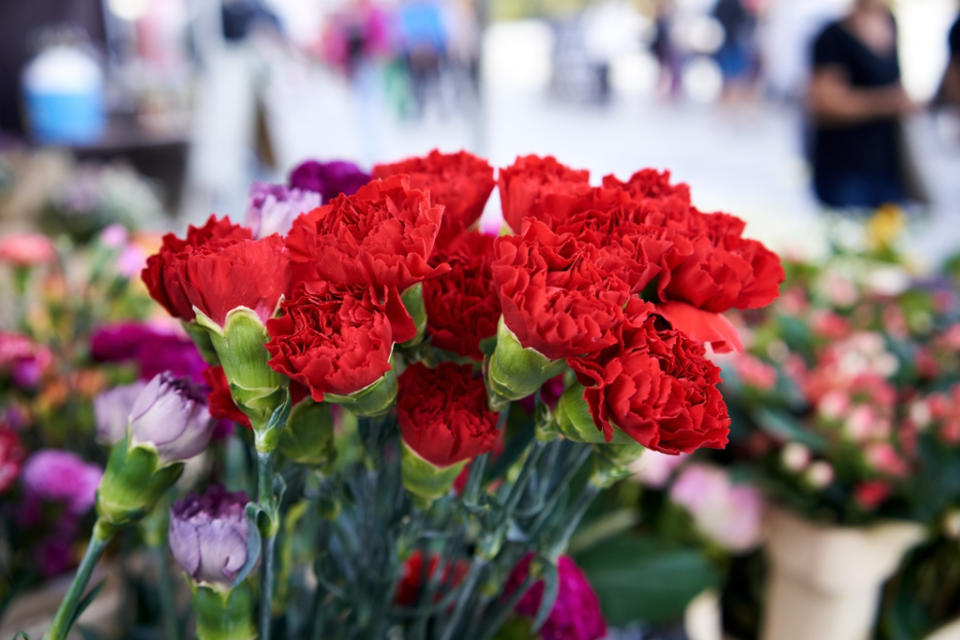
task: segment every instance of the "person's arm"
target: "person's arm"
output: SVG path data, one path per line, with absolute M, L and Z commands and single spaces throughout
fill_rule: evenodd
M 915 110 L 915 104 L 907 95 L 901 85 L 872 89 L 851 87 L 842 69 L 831 66 L 824 66 L 815 69 L 811 78 L 808 93 L 808 102 L 811 113 L 820 121 L 826 123 L 853 123 L 898 116 Z

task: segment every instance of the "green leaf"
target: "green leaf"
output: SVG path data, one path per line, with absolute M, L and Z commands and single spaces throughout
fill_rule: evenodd
M 85 609 L 90 605 L 105 585 L 106 580 L 103 579 L 87 592 L 79 602 L 69 622 L 66 626 L 67 629 L 72 628 Z
M 704 590 L 719 585 L 720 578 L 715 569 L 697 551 L 690 549 L 668 549 L 658 539 L 647 537 L 625 536 L 609 541 L 576 556 L 576 561 L 584 571 L 598 596 L 605 617 L 610 625 L 620 626 L 637 621 L 653 623 L 667 622 L 679 618 L 690 601 Z
M 246 506 L 245 510 L 248 528 L 248 536 L 246 552 L 246 561 L 237 574 L 233 582 L 232 587 L 236 588 L 240 583 L 244 581 L 256 565 L 259 559 L 261 552 L 262 541 L 258 524 L 259 515 L 262 511 L 261 507 L 255 502 L 249 502 Z
M 761 408 L 756 411 L 754 416 L 760 427 L 770 435 L 780 440 L 802 443 L 815 452 L 822 451 L 827 444 L 822 437 L 808 430 L 787 413 Z

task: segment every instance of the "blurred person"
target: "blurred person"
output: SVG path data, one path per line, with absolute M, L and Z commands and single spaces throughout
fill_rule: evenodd
M 908 96 L 902 85 L 895 20 L 885 0 L 856 0 L 848 15 L 827 25 L 814 40 L 812 51 L 812 73 L 808 89 L 808 107 L 812 121 L 811 155 L 815 193 L 824 205 L 834 208 L 875 208 L 885 204 L 900 204 L 925 199 L 909 163 L 902 126 L 903 118 L 916 110 L 917 106 Z
M 949 33 L 948 41 L 949 49 L 949 58 L 948 63 L 941 86 L 939 99 L 943 102 L 960 109 L 960 16 L 959 14 Z
M 679 97 L 682 87 L 683 60 L 681 51 L 673 36 L 673 29 L 676 12 L 676 6 L 674 0 L 656 0 L 654 6 L 654 35 L 650 48 L 658 64 L 659 70 L 658 88 L 660 93 L 672 99 Z
M 441 69 L 445 62 L 448 38 L 441 8 L 436 0 L 408 0 L 399 7 L 397 14 L 401 51 L 406 63 L 414 97 L 417 116 L 422 116 L 424 111 L 429 94 L 438 94 Z
M 752 9 L 747 6 L 744 0 L 716 0 L 712 14 L 723 30 L 723 41 L 714 56 L 723 76 L 723 99 L 735 100 L 744 94 L 750 92 L 752 80 L 755 76 L 756 64 L 756 17 Z

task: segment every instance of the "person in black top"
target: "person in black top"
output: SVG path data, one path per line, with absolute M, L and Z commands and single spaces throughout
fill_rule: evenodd
M 901 129 L 901 118 L 917 108 L 902 87 L 895 20 L 883 0 L 856 0 L 854 7 L 845 17 L 826 26 L 815 39 L 812 49 L 812 73 L 809 87 L 808 102 L 813 125 L 811 151 L 815 193 L 824 205 L 835 208 L 874 208 L 884 204 L 903 203 L 911 199 L 912 193 Z
M 942 96 L 944 101 L 960 108 L 960 15 L 951 28 L 949 35 L 949 60 L 942 84 Z

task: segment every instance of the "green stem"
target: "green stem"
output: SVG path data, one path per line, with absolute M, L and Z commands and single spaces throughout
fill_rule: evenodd
M 565 551 L 571 538 L 590 505 L 602 489 L 594 484 L 588 482 L 574 504 L 572 509 L 567 517 L 567 523 L 560 536 L 553 545 L 553 552 L 550 556 L 555 559 Z
M 154 557 L 157 564 L 159 587 L 159 595 L 164 637 L 167 640 L 178 640 L 179 636 L 178 632 L 177 615 L 174 601 L 170 574 L 165 551 L 165 547 L 158 546 L 153 548 Z
M 486 564 L 485 560 L 479 556 L 474 558 L 468 574 L 465 579 L 461 587 L 461 591 L 454 610 L 452 616 L 445 627 L 443 635 L 441 640 L 451 640 L 456 632 L 466 608 L 467 603 L 472 597 L 481 572 Z
M 259 628 L 261 640 L 270 640 L 271 630 L 273 586 L 274 578 L 274 557 L 276 536 L 279 525 L 278 507 L 273 489 L 274 474 L 273 467 L 273 452 L 258 452 L 258 503 L 268 519 L 265 529 L 261 533 L 263 540 L 263 550 L 261 574 L 261 588 L 259 610 Z
M 510 615 L 513 614 L 515 607 L 520 600 L 536 581 L 536 578 L 528 575 L 524 582 L 508 596 L 502 597 L 498 603 L 489 611 L 484 616 L 486 623 L 482 626 L 483 631 L 478 634 L 481 640 L 490 640 L 505 623 Z
M 51 624 L 43 638 L 45 640 L 64 640 L 69 632 L 80 599 L 88 583 L 93 570 L 113 534 L 111 529 L 98 520 L 95 524 L 86 551 L 68 590 L 57 611 Z

